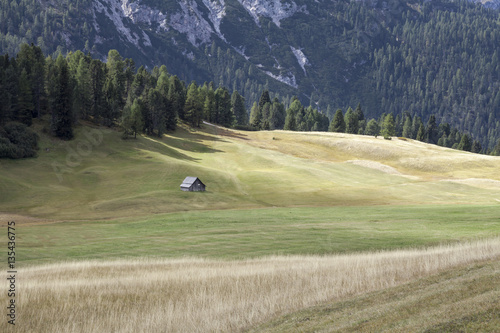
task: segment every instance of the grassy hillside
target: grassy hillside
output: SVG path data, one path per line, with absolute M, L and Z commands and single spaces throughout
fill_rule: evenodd
M 394 139 L 389 141 L 378 138 L 329 133 L 247 132 L 230 131 L 206 125 L 204 129 L 195 131 L 185 128 L 163 138 L 140 137 L 136 140 L 122 140 L 119 132 L 103 128 L 80 127 L 77 131 L 75 140 L 68 142 L 55 141 L 43 135 L 38 158 L 20 161 L 2 160 L 0 176 L 0 211 L 48 219 L 83 220 L 138 216 L 203 209 L 233 209 L 269 207 L 404 204 L 498 204 L 500 197 L 500 158 L 466 153 L 412 141 Z M 186 176 L 199 176 L 207 186 L 208 191 L 204 193 L 183 193 L 178 187 Z
M 500 325 L 500 306 L 497 300 L 500 296 L 500 280 L 499 275 L 500 261 L 492 260 L 458 267 L 430 277 L 422 278 L 412 282 L 359 296 L 350 297 L 345 300 L 331 302 L 325 305 L 313 307 L 284 316 L 249 331 L 254 332 L 417 332 L 435 333 L 442 332 L 498 332 Z
M 122 140 L 119 132 L 104 128 L 80 127 L 73 142 L 60 142 L 42 134 L 38 159 L 0 161 L 0 222 L 16 220 L 16 264 L 19 270 L 18 322 L 24 332 L 89 332 L 99 330 L 129 332 L 182 331 L 236 331 L 262 325 L 258 329 L 273 331 L 349 329 L 356 330 L 412 330 L 431 316 L 426 328 L 436 331 L 458 327 L 499 327 L 492 315 L 497 313 L 499 240 L 500 158 L 455 151 L 408 140 L 378 138 L 330 133 L 240 132 L 207 125 L 198 131 L 184 127 L 162 138 L 140 137 L 136 140 Z M 190 193 L 180 191 L 179 185 L 186 176 L 199 176 L 207 186 L 208 192 Z M 439 300 L 464 281 L 469 290 L 451 299 L 471 310 L 458 310 L 452 301 L 440 305 Z M 0 303 L 7 303 L 6 293 L 1 293 Z M 355 317 L 337 309 L 347 307 Z M 399 305 L 395 318 L 389 310 Z M 384 305 L 380 313 L 373 304 Z

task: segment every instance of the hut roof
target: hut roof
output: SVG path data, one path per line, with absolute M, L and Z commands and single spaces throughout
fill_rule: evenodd
M 199 178 L 197 177 L 193 177 L 187 176 L 189 177 L 186 177 L 181 185 L 181 187 L 189 187 Z M 199 181 L 203 184 L 201 181 L 201 180 Z

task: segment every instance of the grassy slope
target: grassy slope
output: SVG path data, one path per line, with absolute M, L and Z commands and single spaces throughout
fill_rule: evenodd
M 458 267 L 440 274 L 425 278 L 399 286 L 307 309 L 281 317 L 251 330 L 251 332 L 425 332 L 429 333 L 440 332 L 498 332 L 500 325 L 500 305 L 498 301 L 500 294 L 500 261 L 495 260 Z
M 252 133 L 229 131 L 207 126 L 204 130 L 195 132 L 183 129 L 162 139 L 142 137 L 137 140 L 121 141 L 119 133 L 106 129 L 91 129 L 104 137 L 101 144 L 85 146 L 87 127 L 79 128 L 76 139 L 70 142 L 58 142 L 43 136 L 41 153 L 37 159 L 18 161 L 2 160 L 0 176 L 0 211 L 60 220 L 86 220 L 149 215 L 162 213 L 208 209 L 309 206 L 371 205 L 388 204 L 497 204 L 500 200 L 500 158 L 465 153 L 411 141 L 393 140 L 389 141 L 368 137 L 321 133 L 262 132 Z M 188 175 L 199 176 L 209 188 L 206 193 L 184 193 L 179 190 L 180 183 Z M 80 155 L 70 154 L 80 150 Z
M 42 147 L 39 158 L 21 161 L 0 160 L 0 220 L 14 216 L 18 224 L 18 257 L 20 265 L 76 259 L 150 256 L 173 257 L 187 255 L 229 258 L 254 257 L 271 254 L 320 254 L 423 246 L 499 234 L 498 213 L 500 190 L 499 158 L 460 152 L 416 142 L 394 139 L 390 141 L 368 137 L 326 133 L 263 132 L 251 133 L 231 131 L 207 126 L 201 131 L 180 130 L 161 139 L 142 137 L 137 140 L 122 141 L 119 133 L 106 129 L 93 129 L 105 139 L 84 152 L 88 127 L 79 128 L 74 142 L 58 142 L 42 135 Z M 206 193 L 184 193 L 179 190 L 180 183 L 186 175 L 198 176 L 209 186 Z M 478 314 L 464 314 L 465 326 L 489 314 L 487 310 Z M 65 168 L 59 178 L 53 167 L 54 162 Z M 318 317 L 315 321 L 320 329 L 326 329 L 324 318 Z M 68 152 L 81 151 L 77 160 Z M 447 324 L 441 319 L 436 327 Z

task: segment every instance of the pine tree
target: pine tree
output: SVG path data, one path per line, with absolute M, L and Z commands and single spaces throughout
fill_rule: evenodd
M 432 144 L 436 144 L 438 139 L 438 128 L 436 122 L 436 117 L 433 115 L 431 115 L 428 122 L 426 132 L 426 139 L 425 141 Z
M 250 118 L 250 125 L 255 128 L 259 130 L 262 122 L 262 115 L 261 110 L 258 105 L 255 101 L 251 109 Z
M 175 130 L 177 121 L 177 115 L 171 101 L 168 98 L 169 94 L 170 82 L 169 76 L 165 69 L 161 73 L 159 79 L 158 77 L 156 89 L 161 95 L 161 101 L 163 104 L 161 107 L 161 113 L 163 114 L 162 118 L 164 122 L 164 128 L 168 130 Z
M 184 112 L 186 120 L 193 126 L 199 126 L 202 118 L 203 106 L 202 101 L 200 101 L 198 91 L 198 87 L 194 81 L 188 86 L 188 88 L 185 106 L 184 107 Z
M 231 97 L 228 91 L 225 87 L 219 87 L 215 92 L 215 98 L 218 118 L 216 122 L 224 126 L 228 127 L 232 126 L 234 120 L 234 116 L 231 110 Z
M 126 105 L 123 111 L 123 117 L 122 126 L 125 130 L 125 134 L 130 131 L 134 136 L 135 139 L 137 134 L 143 131 L 144 125 L 143 115 L 144 109 L 144 104 L 141 99 L 135 99 L 132 106 Z
M 375 119 L 370 119 L 367 124 L 366 129 L 364 134 L 377 137 L 378 136 L 380 131 L 378 123 Z
M 276 98 L 274 98 L 270 113 L 269 121 L 270 125 L 270 129 L 274 130 L 275 129 L 283 129 L 285 123 L 286 113 L 284 105 Z
M 380 133 L 385 139 L 389 139 L 393 136 L 395 135 L 395 120 L 391 112 L 390 114 L 386 115 L 382 124 Z
M 16 118 L 18 121 L 30 127 L 32 123 L 32 112 L 34 108 L 31 87 L 26 69 L 23 69 L 20 76 L 19 81 L 18 88 L 19 86 L 18 95 L 18 108 Z
M 85 57 L 82 57 L 79 62 L 76 72 L 75 77 L 75 87 L 73 93 L 74 100 L 73 109 L 74 113 L 78 116 L 76 118 L 89 119 L 90 113 L 89 114 L 92 104 L 91 78 L 90 71 L 90 60 Z
M 423 124 L 420 124 L 420 125 L 419 129 L 417 133 L 416 140 L 423 142 L 425 141 L 426 136 L 426 132 Z
M 258 106 L 262 112 L 262 109 L 266 103 L 271 103 L 271 98 L 270 100 L 269 92 L 268 90 L 264 90 L 261 95 L 259 101 Z
M 55 136 L 62 139 L 69 140 L 73 138 L 72 115 L 72 104 L 71 97 L 72 89 L 70 85 L 70 82 L 68 66 L 66 61 L 60 53 L 56 60 L 55 65 L 56 71 L 54 96 L 52 98 L 52 105 L 51 109 L 52 113 L 51 128 Z
M 285 124 L 284 125 L 284 130 L 295 131 L 297 130 L 296 120 L 296 116 L 293 110 L 294 109 L 289 108 L 286 112 Z
M 411 127 L 412 125 L 412 121 L 411 116 L 408 115 L 405 120 L 403 128 L 402 136 L 406 138 L 412 138 L 412 131 Z
M 245 99 L 235 90 L 232 95 L 231 98 L 232 111 L 235 117 L 236 124 L 239 125 L 247 125 L 248 123 L 248 115 L 245 106 Z
M 471 151 L 472 147 L 472 143 L 469 135 L 467 134 L 463 134 L 460 142 L 458 145 L 458 149 L 460 150 L 467 151 Z
M 471 152 L 476 153 L 480 153 L 482 149 L 481 143 L 478 141 L 474 140 L 474 141 L 471 148 Z
M 206 94 L 203 109 L 204 119 L 205 119 L 211 123 L 215 123 L 216 115 L 216 108 L 215 93 L 212 88 L 208 88 L 206 92 Z
M 177 115 L 180 119 L 184 119 L 184 106 L 186 98 L 186 94 L 184 85 L 176 75 L 170 77 L 170 83 L 169 87 L 168 100 L 169 100 L 173 110 Z
M 353 134 L 357 134 L 358 132 L 358 126 L 359 126 L 358 122 L 359 122 L 358 118 L 358 114 L 353 111 L 352 108 L 349 107 L 344 117 L 345 122 L 346 126 L 346 133 Z
M 346 129 L 346 125 L 345 123 L 343 114 L 341 109 L 338 109 L 335 114 L 329 126 L 329 131 L 332 132 L 345 133 Z

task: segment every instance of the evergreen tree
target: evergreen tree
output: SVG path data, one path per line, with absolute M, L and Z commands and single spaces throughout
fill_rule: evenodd
M 329 126 L 329 131 L 332 132 L 345 133 L 346 129 L 346 125 L 345 123 L 343 114 L 341 109 L 338 109 L 335 114 L 332 121 Z
M 52 131 L 56 137 L 66 140 L 69 140 L 73 138 L 72 115 L 72 102 L 71 97 L 72 89 L 70 85 L 70 80 L 68 66 L 66 61 L 60 53 L 55 64 L 56 71 L 54 96 L 52 96 L 52 103 L 51 110 L 52 114 L 51 123 L 51 127 Z
M 255 128 L 259 130 L 262 122 L 262 115 L 261 110 L 258 105 L 255 101 L 251 109 L 250 118 L 250 125 Z
M 268 90 L 264 90 L 261 95 L 259 101 L 258 106 L 262 112 L 262 109 L 266 103 L 271 103 L 270 95 Z
M 149 134 L 153 134 L 156 130 L 156 136 L 161 137 L 166 130 L 166 118 L 167 118 L 165 106 L 166 101 L 166 97 L 162 95 L 158 89 L 154 88 L 150 88 L 148 92 L 147 99 L 147 110 L 149 114 L 148 120 L 150 120 L 149 126 L 147 126 Z
M 378 136 L 380 131 L 378 123 L 375 119 L 370 119 L 367 124 L 365 132 L 365 135 L 375 136 L 376 137 Z
M 352 110 L 353 109 L 349 107 L 344 117 L 346 126 L 346 133 L 353 134 L 357 134 L 358 132 L 358 114 Z
M 479 141 L 474 140 L 474 141 L 471 148 L 471 152 L 476 153 L 480 153 L 482 149 L 482 147 Z
M 283 128 L 285 124 L 286 113 L 284 105 L 276 98 L 274 98 L 270 113 L 269 121 L 270 125 L 270 129 L 274 130 L 275 129 L 283 129 Z
M 90 78 L 91 82 L 90 87 L 91 104 L 90 111 L 90 116 L 93 118 L 94 122 L 98 122 L 103 116 L 104 111 L 103 111 L 106 107 L 105 100 L 104 87 L 106 79 L 105 68 L 105 64 L 99 60 L 93 59 L 90 63 Z
M 186 93 L 184 84 L 180 80 L 176 75 L 170 77 L 170 81 L 168 97 L 174 113 L 176 113 L 180 119 L 185 119 L 184 114 L 184 106 L 186 98 Z
M 187 92 L 186 102 L 184 108 L 184 112 L 185 118 L 193 127 L 195 126 L 199 127 L 201 122 L 203 109 L 203 105 L 199 98 L 198 87 L 194 81 L 189 85 Z
M 290 108 L 286 110 L 286 115 L 284 127 L 284 130 L 295 131 L 297 130 L 296 121 L 296 116 L 293 110 L 293 109 Z
M 211 123 L 216 123 L 216 115 L 217 111 L 216 106 L 215 94 L 214 90 L 210 87 L 209 89 L 208 87 L 205 96 L 205 98 L 203 110 L 204 118 L 205 119 Z
M 432 144 L 436 144 L 438 139 L 438 127 L 436 123 L 436 117 L 433 115 L 431 115 L 428 122 L 426 132 L 426 139 L 425 141 Z
M 177 121 L 177 115 L 171 101 L 169 100 L 168 95 L 169 97 L 170 81 L 169 76 L 165 68 L 161 73 L 157 81 L 156 90 L 160 93 L 161 97 L 161 103 L 164 103 L 160 108 L 162 114 L 162 118 L 164 122 L 164 128 L 168 130 L 175 130 Z
M 402 134 L 403 137 L 408 138 L 412 138 L 412 121 L 411 116 L 407 115 L 404 124 Z
M 144 125 L 143 115 L 144 111 L 144 103 L 139 99 L 135 99 L 132 106 L 126 105 L 123 111 L 123 116 L 122 125 L 125 130 L 125 133 L 131 132 L 134 136 L 135 139 L 137 134 L 143 131 Z
M 471 151 L 472 147 L 472 142 L 470 136 L 467 134 L 463 134 L 460 142 L 458 145 L 458 149 L 460 150 L 467 151 Z
M 391 112 L 390 114 L 386 115 L 382 123 L 381 130 L 380 134 L 386 139 L 390 139 L 391 137 L 395 135 L 395 120 Z
M 425 141 L 426 133 L 423 123 L 422 125 L 421 123 L 419 129 L 417 133 L 416 140 L 424 142 Z
M 16 119 L 20 122 L 30 127 L 32 123 L 32 112 L 34 108 L 31 87 L 26 69 L 23 69 L 20 76 L 19 81 L 18 88 L 19 86 L 18 95 L 18 107 Z
M 90 67 L 90 58 L 82 57 L 79 61 L 75 76 L 75 87 L 73 91 L 73 110 L 75 115 L 78 117 L 76 118 L 89 119 L 90 115 L 90 111 L 92 106 L 92 97 Z
M 231 97 L 232 113 L 234 114 L 236 123 L 238 125 L 247 125 L 248 123 L 248 115 L 245 106 L 245 99 L 235 90 L 232 95 Z
M 233 124 L 234 120 L 234 116 L 231 110 L 231 97 L 228 91 L 225 87 L 219 87 L 215 92 L 215 97 L 217 113 L 217 117 L 216 122 L 224 126 L 229 127 Z

